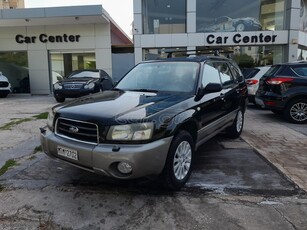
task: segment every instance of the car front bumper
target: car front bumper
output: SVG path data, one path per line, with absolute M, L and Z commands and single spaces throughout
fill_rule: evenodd
M 93 89 L 71 89 L 73 90 L 70 89 L 66 90 L 54 90 L 54 95 L 56 96 L 68 98 L 75 98 L 88 95 L 97 92 L 97 90 Z
M 122 179 L 131 179 L 155 175 L 159 175 L 162 171 L 164 167 L 171 142 L 173 137 L 169 137 L 144 144 L 99 144 L 95 145 L 86 143 L 79 142 L 61 137 L 56 135 L 48 129 L 43 128 L 41 131 L 40 141 L 44 152 L 52 158 L 60 159 L 82 169 L 112 177 Z M 78 160 L 75 160 L 59 155 L 57 150 L 59 146 L 77 151 L 78 155 Z M 118 162 L 124 162 L 130 164 L 132 167 L 132 172 L 128 174 L 122 174 L 117 168 Z

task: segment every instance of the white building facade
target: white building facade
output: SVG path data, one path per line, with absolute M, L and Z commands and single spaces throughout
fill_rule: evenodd
M 115 45 L 133 44 L 130 40 L 122 31 L 100 5 L 92 6 L 55 7 L 49 8 L 13 9 L 3 9 L 0 13 L 0 25 L 1 29 L 0 38 L 0 71 L 9 78 L 14 93 L 49 94 L 52 92 L 52 84 L 56 81 L 58 76 L 66 76 L 72 71 L 78 69 L 103 69 L 112 76 L 112 46 Z
M 306 26 L 307 24 L 307 12 L 303 0 L 192 0 L 134 0 L 134 33 L 135 63 L 145 60 L 168 57 L 169 55 L 176 56 L 186 55 L 191 49 L 200 54 L 210 54 L 217 50 L 223 55 L 231 55 L 241 67 L 270 65 L 275 63 L 288 62 L 304 59 L 307 42 L 304 25 L 306 11 Z

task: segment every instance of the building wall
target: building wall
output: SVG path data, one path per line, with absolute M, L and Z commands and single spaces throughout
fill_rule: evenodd
M 86 24 L 84 25 L 67 25 L 39 26 L 1 28 L 0 39 L 0 51 L 26 51 L 28 55 L 29 75 L 30 79 L 31 91 L 32 94 L 50 94 L 50 80 L 49 55 L 49 51 L 87 51 L 89 50 L 95 53 L 96 59 L 96 68 L 102 68 L 112 76 L 112 62 L 111 45 L 110 24 Z M 63 36 L 64 34 L 69 35 L 80 36 L 79 42 L 48 42 L 44 43 L 39 40 L 40 34 L 45 34 L 48 36 Z M 27 37 L 31 38 L 35 36 L 35 41 L 28 43 L 21 43 L 16 42 L 16 35 L 22 35 L 23 39 Z
M 204 46 L 208 47 L 247 46 L 251 46 L 278 45 L 283 47 L 283 53 L 282 62 L 289 62 L 297 60 L 297 55 L 299 34 L 299 30 L 300 0 L 285 0 L 285 10 L 283 18 L 284 24 L 283 29 L 273 30 L 254 31 L 242 32 L 197 32 L 196 23 L 197 11 L 196 0 L 187 0 L 186 9 L 186 33 L 152 34 L 144 34 L 144 26 L 142 21 L 143 17 L 142 6 L 142 0 L 134 0 L 134 28 L 135 62 L 136 64 L 143 60 L 143 53 L 145 48 L 166 48 L 170 47 L 177 48 L 184 47 L 189 50 L 197 49 L 196 47 Z M 274 41 L 266 42 L 243 42 L 243 38 L 240 42 L 234 42 L 234 37 L 239 33 L 241 37 L 262 36 L 264 37 L 268 35 L 272 38 L 275 37 Z M 277 4 L 275 10 L 280 13 L 281 4 Z M 216 42 L 217 37 L 220 37 L 223 42 L 219 43 Z M 212 40 L 212 34 L 213 35 L 215 42 L 210 43 Z M 227 42 L 224 42 L 225 37 L 228 37 Z M 260 6 L 264 8 L 269 6 Z

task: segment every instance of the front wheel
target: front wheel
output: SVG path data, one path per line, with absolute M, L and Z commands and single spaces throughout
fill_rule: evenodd
M 194 154 L 194 143 L 193 139 L 190 134 L 186 131 L 180 131 L 174 138 L 171 144 L 166 161 L 164 169 L 162 173 L 162 181 L 164 186 L 169 189 L 173 190 L 177 190 L 184 186 L 188 180 L 191 174 L 192 168 L 192 162 Z
M 241 134 L 243 129 L 244 119 L 244 113 L 242 108 L 240 108 L 237 113 L 235 120 L 234 120 L 232 125 L 226 129 L 226 135 L 232 138 L 238 138 Z
M 307 100 L 305 99 L 297 99 L 292 101 L 288 104 L 284 113 L 284 117 L 289 121 L 293 123 L 302 124 L 306 123 L 307 121 Z

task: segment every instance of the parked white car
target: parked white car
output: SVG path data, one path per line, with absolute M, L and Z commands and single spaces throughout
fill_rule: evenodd
M 248 90 L 248 96 L 249 102 L 256 104 L 255 100 L 255 96 L 257 91 L 259 87 L 259 81 L 262 76 L 269 70 L 271 66 L 260 66 L 262 67 L 258 67 L 243 69 L 242 72 L 246 82 Z
M 0 98 L 6 97 L 11 91 L 11 85 L 8 80 L 7 77 L 5 77 L 2 73 L 1 71 L 0 73 Z

